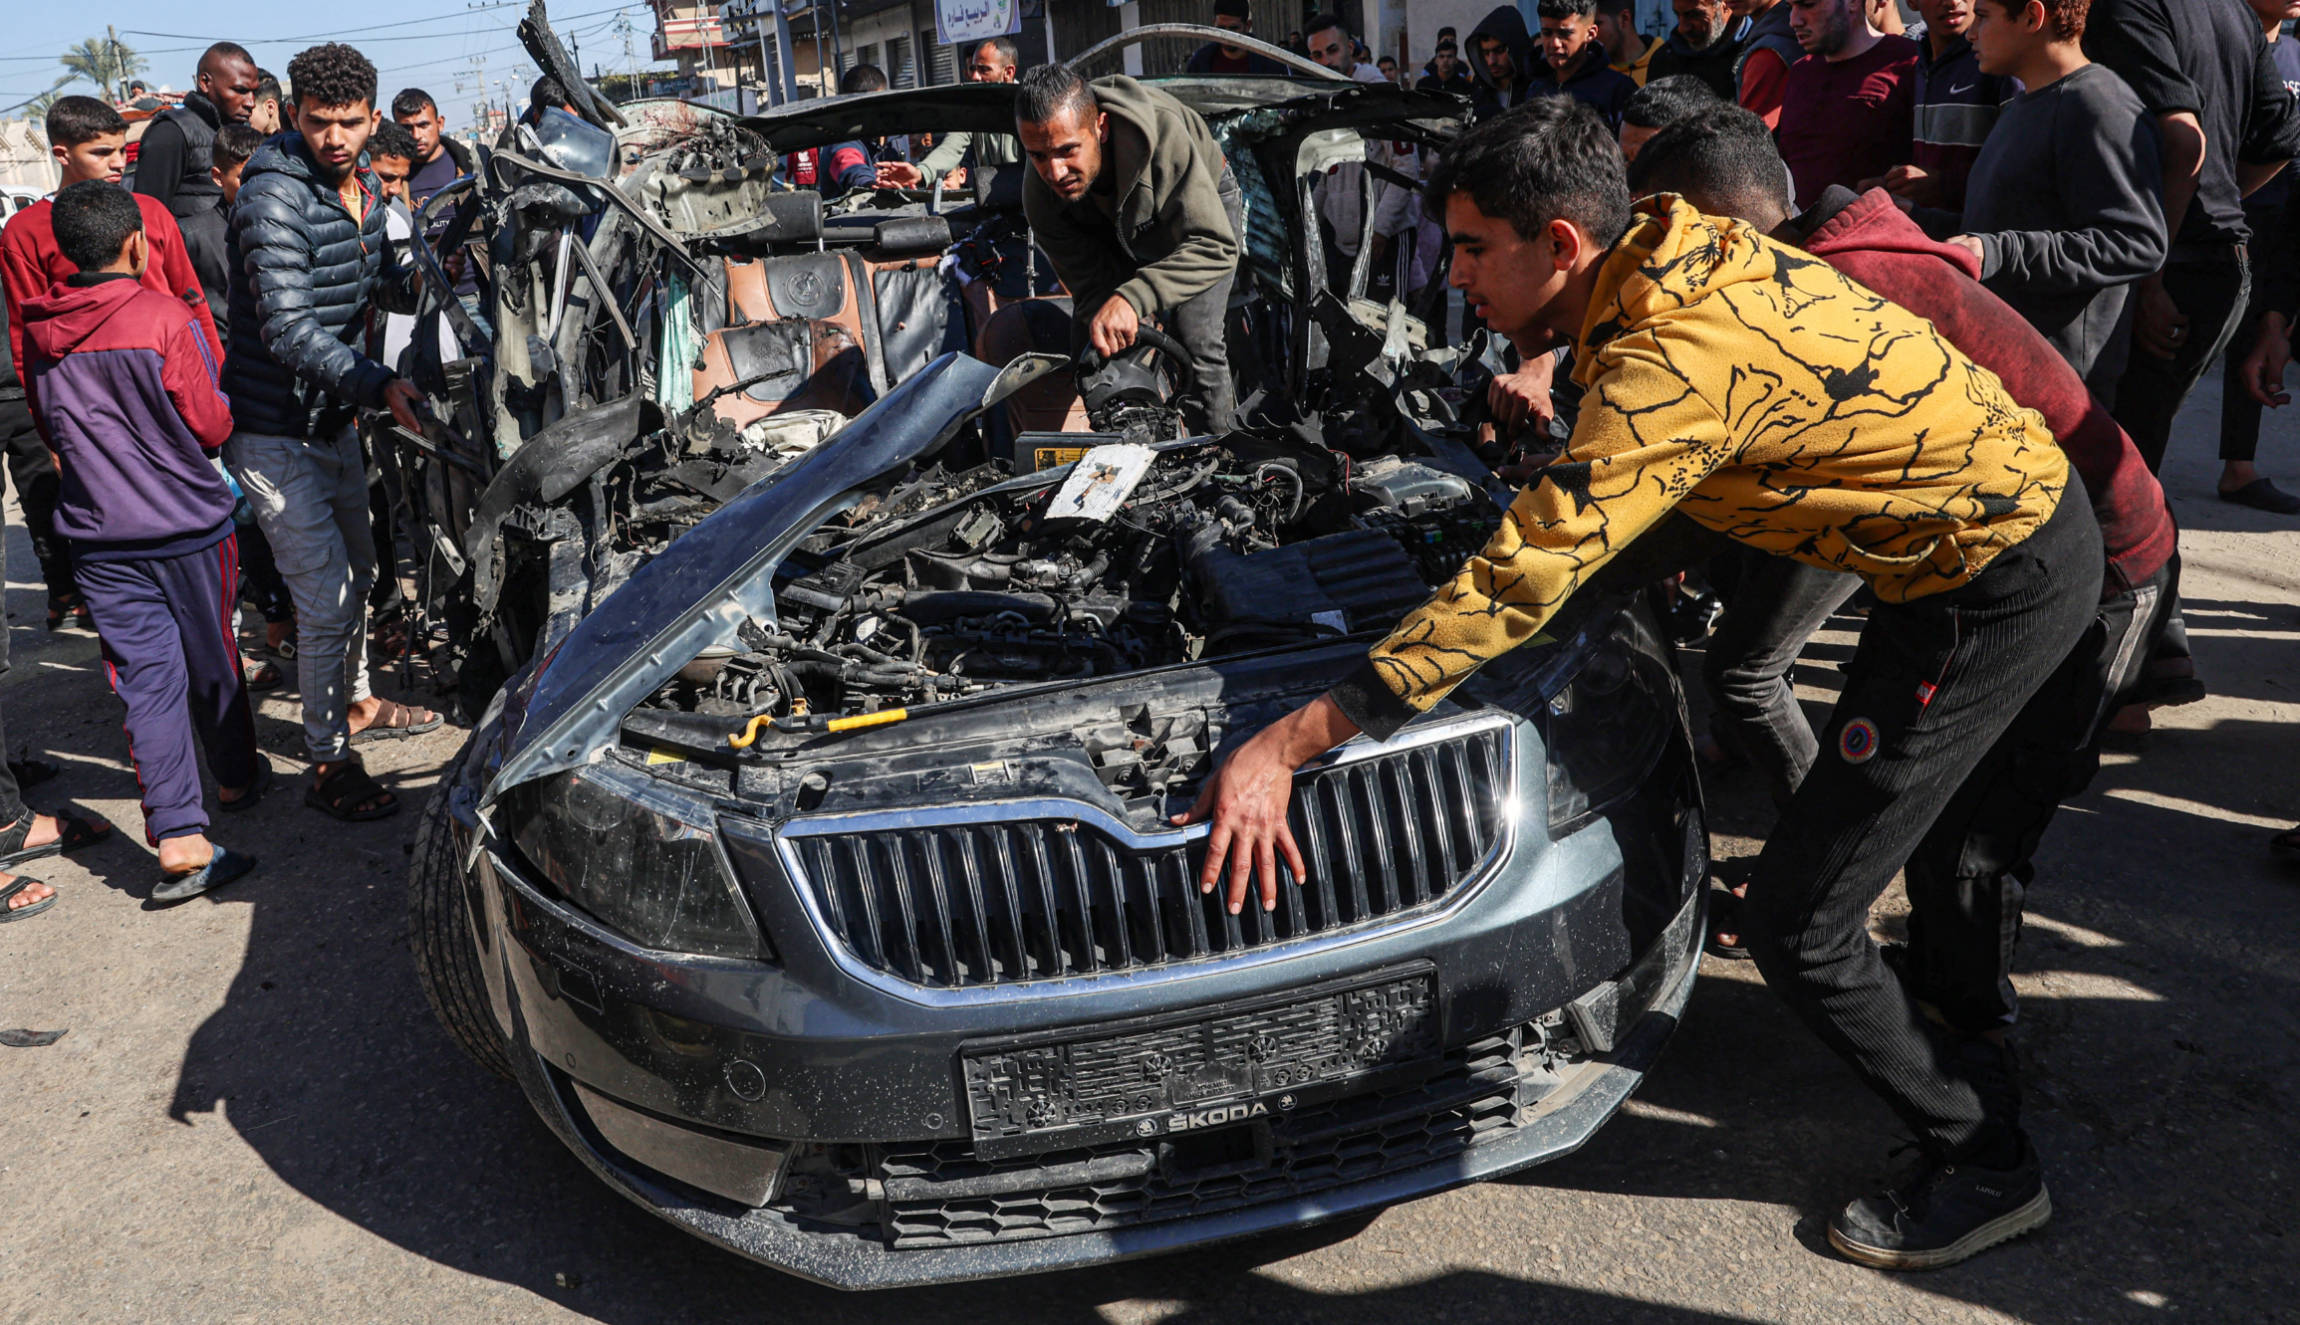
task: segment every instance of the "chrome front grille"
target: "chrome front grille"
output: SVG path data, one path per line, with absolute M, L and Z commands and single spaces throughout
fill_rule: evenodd
M 1205 855 L 1203 830 L 1145 836 L 1082 803 L 1046 801 L 800 821 L 783 830 L 783 858 L 828 937 L 861 966 L 919 985 L 960 988 L 1145 969 L 1233 954 L 1276 943 L 1364 929 L 1435 908 L 1483 873 L 1502 848 L 1511 789 L 1510 731 L 1506 721 L 1488 719 L 1361 751 L 1299 775 L 1291 822 L 1311 873 L 1307 886 L 1281 888 L 1275 913 L 1250 903 L 1242 916 L 1229 915 L 1220 894 L 1201 895 L 1194 884 Z

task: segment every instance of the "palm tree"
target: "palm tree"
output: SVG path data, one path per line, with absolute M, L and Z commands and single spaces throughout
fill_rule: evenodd
M 96 84 L 106 97 L 117 100 L 123 93 L 128 79 L 144 71 L 148 63 L 129 47 L 110 37 L 89 37 L 58 57 L 60 64 L 74 77 Z

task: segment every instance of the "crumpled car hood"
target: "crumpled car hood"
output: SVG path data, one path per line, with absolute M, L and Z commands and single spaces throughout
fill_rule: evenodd
M 1028 355 L 1003 370 L 952 352 L 906 380 L 823 445 L 754 484 L 649 560 L 540 659 L 506 712 L 516 724 L 486 801 L 522 783 L 589 763 L 617 739 L 621 718 L 705 647 L 731 637 L 745 618 L 772 615 L 772 565 L 844 505 L 857 488 L 942 446 L 973 416 L 1061 361 Z

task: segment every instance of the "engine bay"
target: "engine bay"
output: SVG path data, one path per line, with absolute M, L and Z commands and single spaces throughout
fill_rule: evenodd
M 747 620 L 734 637 L 696 657 L 654 696 L 653 706 L 716 716 L 848 716 L 957 698 L 993 688 L 1107 676 L 1382 629 L 1422 601 L 1486 541 L 1502 512 L 1483 486 L 1428 463 L 1391 456 L 1357 459 L 1297 439 L 1249 432 L 1155 444 L 1112 442 L 1061 468 L 1011 478 L 998 464 L 953 473 L 935 467 L 870 496 L 853 522 L 816 531 L 777 570 L 774 620 Z

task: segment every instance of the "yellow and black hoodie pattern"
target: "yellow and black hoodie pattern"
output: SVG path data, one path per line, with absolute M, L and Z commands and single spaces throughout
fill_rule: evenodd
M 2015 404 L 1996 377 L 1958 352 L 1923 319 L 1872 293 L 1820 261 L 1727 219 L 1703 217 L 1673 196 L 1642 201 L 1629 231 L 1603 261 L 1576 353 L 1574 378 L 1587 389 L 1569 446 L 1517 499 L 1488 545 L 1425 605 L 1409 615 L 1334 694 L 1348 715 L 1379 738 L 1431 706 L 1484 662 L 1529 640 L 1588 576 L 1673 509 L 1750 547 L 1863 577 L 1884 602 L 1905 602 L 1960 586 L 2046 521 L 2067 483 L 2068 465 L 2040 416 Z

